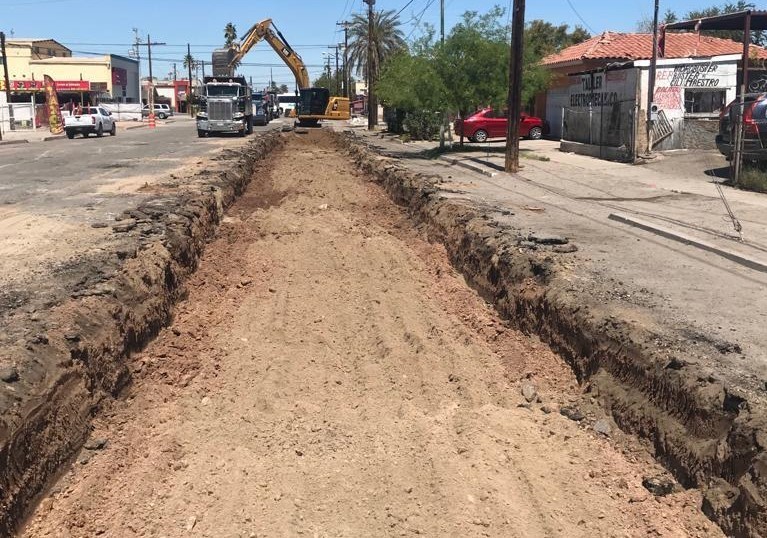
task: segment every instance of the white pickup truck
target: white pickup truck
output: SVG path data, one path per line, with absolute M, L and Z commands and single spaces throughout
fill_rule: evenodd
M 64 117 L 64 128 L 67 136 L 70 140 L 79 133 L 88 138 L 89 134 L 94 133 L 99 137 L 103 136 L 104 132 L 108 132 L 112 136 L 116 136 L 116 124 L 110 112 L 101 107 L 83 107 L 81 110 L 77 109 L 69 116 Z

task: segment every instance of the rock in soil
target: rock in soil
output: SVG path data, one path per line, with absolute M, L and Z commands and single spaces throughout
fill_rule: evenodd
M 0 368 L 0 381 L 8 383 L 12 383 L 16 382 L 20 379 L 18 369 L 14 366 Z
M 573 406 L 565 406 L 560 409 L 560 413 L 571 420 L 579 422 L 584 420 L 585 416 L 579 409 Z

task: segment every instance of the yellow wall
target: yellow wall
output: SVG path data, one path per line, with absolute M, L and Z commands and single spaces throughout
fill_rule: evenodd
M 70 57 L 72 51 L 54 41 L 22 42 L 15 42 L 9 39 L 6 44 L 6 50 L 10 80 L 30 80 L 32 73 L 30 67 L 30 61 L 40 59 L 54 57 Z
M 97 63 L 92 60 L 74 61 L 64 60 L 60 61 L 49 60 L 45 61 L 33 61 L 30 63 L 31 71 L 36 80 L 42 80 L 44 75 L 49 75 L 54 81 L 59 80 L 64 80 L 68 81 L 77 80 L 83 80 L 91 82 L 96 82 L 107 83 L 108 92 L 112 90 L 112 84 L 111 67 L 108 63 L 101 60 Z

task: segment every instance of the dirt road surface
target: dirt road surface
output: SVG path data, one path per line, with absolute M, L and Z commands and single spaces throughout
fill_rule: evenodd
M 693 490 L 655 499 L 640 482 L 660 470 L 631 441 L 604 437 L 556 412 L 559 407 L 581 399 L 566 365 L 541 344 L 507 327 L 452 269 L 441 247 L 427 242 L 376 184 L 354 171 L 326 133 L 297 134 L 256 177 L 248 192 L 234 205 L 189 285 L 189 298 L 179 306 L 175 322 L 133 361 L 135 380 L 123 399 L 108 406 L 95 423 L 91 440 L 39 506 L 22 536 L 109 537 L 398 536 L 722 536 L 698 510 L 700 498 Z M 520 382 L 536 385 L 542 402 L 527 403 L 520 391 Z

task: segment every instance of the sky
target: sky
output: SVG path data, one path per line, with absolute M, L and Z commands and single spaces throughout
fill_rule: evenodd
M 223 43 L 223 27 L 232 21 L 241 34 L 258 21 L 271 17 L 290 44 L 303 58 L 313 79 L 321 74 L 329 53 L 335 65 L 335 49 L 328 48 L 343 42 L 343 31 L 335 24 L 367 9 L 362 0 L 294 0 L 290 1 L 232 0 L 203 2 L 199 0 L 167 0 L 161 1 L 133 0 L 129 2 L 78 0 L 0 0 L 0 30 L 10 37 L 52 38 L 72 49 L 75 56 L 92 53 L 128 55 L 135 38 L 134 27 L 143 39 L 150 35 L 153 42 L 167 43 L 153 47 L 153 75 L 161 77 L 171 72 L 175 61 L 181 79 L 187 42 L 191 44 L 193 57 L 209 62 L 212 50 Z M 585 26 L 594 34 L 607 30 L 633 31 L 638 20 L 651 14 L 655 0 L 526 0 L 526 20 L 542 19 L 552 23 Z M 272 76 L 276 83 L 294 89 L 295 79 L 267 43 L 261 42 L 244 58 L 240 73 L 253 78 L 255 88 L 265 87 Z M 419 35 L 419 24 L 429 23 L 439 27 L 441 0 L 376 0 L 376 9 L 399 10 L 404 34 L 411 39 Z M 445 0 L 446 33 L 467 9 L 484 12 L 499 4 L 508 10 L 512 2 L 508 0 Z M 680 14 L 705 6 L 722 3 L 718 0 L 661 0 L 661 13 L 670 8 Z M 147 75 L 146 47 L 142 47 L 142 76 Z

